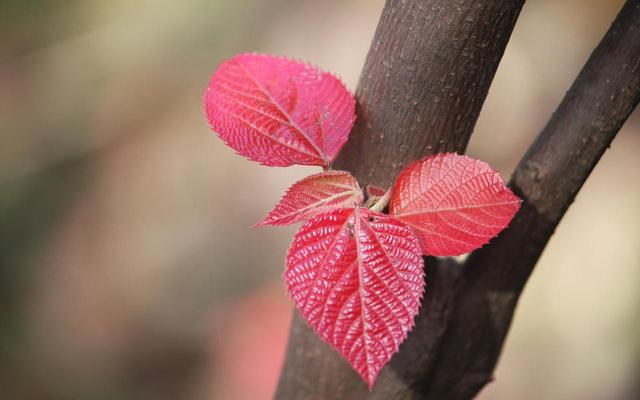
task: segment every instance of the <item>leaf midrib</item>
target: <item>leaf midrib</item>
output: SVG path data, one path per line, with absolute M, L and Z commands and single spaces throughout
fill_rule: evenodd
M 284 110 L 278 102 L 277 103 L 271 94 L 241 63 L 237 62 L 235 63 L 243 73 L 255 84 L 257 88 L 267 96 L 269 100 L 288 120 L 290 124 L 302 137 L 317 153 L 317 155 L 327 167 L 330 164 L 323 150 L 319 148 L 317 144 L 301 129 L 297 122 L 292 119 L 288 112 Z

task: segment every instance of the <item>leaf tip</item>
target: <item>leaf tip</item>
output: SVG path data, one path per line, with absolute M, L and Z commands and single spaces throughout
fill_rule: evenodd
M 265 218 L 256 223 L 252 226 L 252 229 L 255 229 L 260 228 L 269 225 L 271 225 L 267 222 L 267 218 Z

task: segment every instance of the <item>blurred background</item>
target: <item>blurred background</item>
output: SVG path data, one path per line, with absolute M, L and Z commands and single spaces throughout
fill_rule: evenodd
M 210 131 L 202 115 L 201 95 L 219 61 L 242 51 L 261 51 L 304 59 L 342 76 L 353 91 L 383 6 L 383 0 L 181 0 L 1 0 L 0 5 L 0 398 L 9 400 L 106 399 L 258 400 L 272 398 L 281 365 L 292 311 L 280 279 L 286 250 L 296 228 L 252 230 L 292 182 L 317 170 L 309 167 L 268 169 L 237 156 Z M 640 399 L 640 161 L 640 117 L 636 111 L 599 164 L 557 230 L 524 293 L 493 383 L 482 392 L 480 399 Z M 621 6 L 622 0 L 533 0 L 526 3 L 478 123 L 469 152 L 501 170 L 505 178 L 545 123 Z

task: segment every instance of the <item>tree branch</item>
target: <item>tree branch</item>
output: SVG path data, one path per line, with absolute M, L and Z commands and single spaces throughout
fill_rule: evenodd
M 356 96 L 358 100 L 356 126 L 334 166 L 352 172 L 362 185 L 369 184 L 389 186 L 397 174 L 410 162 L 426 155 L 446 151 L 464 152 L 492 80 L 524 0 L 387 0 L 362 73 Z M 311 330 L 296 312 L 294 316 L 286 358 L 276 395 L 276 399 L 356 399 L 369 397 L 366 386 L 346 362 Z M 428 269 L 430 295 L 426 295 L 416 327 L 390 365 L 381 373 L 372 396 L 378 398 L 395 398 L 392 393 L 411 393 L 421 379 L 444 332 L 452 308 L 453 290 L 461 282 L 458 266 L 447 260 L 445 267 L 430 258 Z M 424 349 L 433 349 L 423 355 Z
M 491 378 L 521 292 L 539 257 L 564 213 L 596 164 L 640 99 L 640 0 L 629 0 L 583 69 L 547 125 L 516 168 L 510 186 L 524 200 L 522 208 L 508 229 L 484 248 L 473 253 L 462 267 L 450 259 L 427 259 L 428 290 L 414 329 L 388 366 L 384 368 L 372 393 L 368 394 L 365 386 L 345 362 L 313 333 L 296 312 L 285 362 L 276 399 L 468 399 L 473 397 Z M 389 185 L 398 171 L 411 161 L 430 153 L 451 150 L 463 152 L 523 1 L 413 1 L 389 0 L 386 5 L 357 92 L 359 121 L 352 138 L 338 162 L 338 167 L 353 171 L 362 183 Z
M 387 0 L 362 72 L 356 95 L 358 101 L 356 126 L 335 164 L 337 168 L 351 171 L 362 184 L 373 184 L 384 187 L 390 186 L 397 175 L 408 163 L 430 154 L 449 151 L 464 152 L 524 0 Z
M 517 166 L 509 186 L 524 200 L 522 208 L 510 226 L 488 246 L 473 253 L 465 264 L 465 282 L 445 338 L 441 344 L 436 362 L 438 367 L 429 378 L 428 389 L 424 398 L 437 399 L 466 399 L 471 397 L 490 379 L 498 358 L 520 294 L 537 261 L 559 222 L 592 170 L 640 99 L 640 0 L 629 0 L 589 59 L 549 122 Z

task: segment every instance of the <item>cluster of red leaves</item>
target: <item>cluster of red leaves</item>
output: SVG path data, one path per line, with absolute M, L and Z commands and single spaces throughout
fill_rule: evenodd
M 379 372 L 397 350 L 411 329 L 420 306 L 425 284 L 423 255 L 440 256 L 464 254 L 482 246 L 507 226 L 519 208 L 520 200 L 507 188 L 497 172 L 483 162 L 453 153 L 440 154 L 422 159 L 409 166 L 399 175 L 390 191 L 368 186 L 366 207 L 363 192 L 355 178 L 347 172 L 330 170 L 330 165 L 347 139 L 355 120 L 355 100 L 342 83 L 332 75 L 309 65 L 279 57 L 255 54 L 241 54 L 223 63 L 213 76 L 204 97 L 206 115 L 212 128 L 224 142 L 243 156 L 268 166 L 286 166 L 297 164 L 322 166 L 325 170 L 293 184 L 269 215 L 256 225 L 284 225 L 306 221 L 295 236 L 286 259 L 285 282 L 291 297 L 301 314 L 320 336 L 343 356 L 371 388 Z M 388 214 L 381 213 L 388 204 Z

